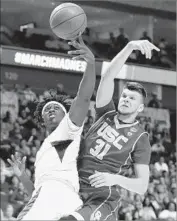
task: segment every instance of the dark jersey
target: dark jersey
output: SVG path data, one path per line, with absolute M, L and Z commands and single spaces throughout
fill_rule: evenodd
M 91 128 L 85 138 L 81 144 L 81 151 L 79 157 L 78 163 L 79 167 L 78 166 L 80 180 L 81 192 L 88 188 L 88 191 L 94 192 L 99 190 L 90 185 L 88 177 L 95 173 L 95 171 L 112 173 L 115 174 L 125 175 L 129 168 L 133 166 L 134 163 L 141 164 L 149 164 L 150 158 L 150 152 L 151 147 L 148 138 L 148 134 L 140 127 L 138 122 L 131 124 L 121 124 L 118 120 L 116 111 L 114 109 L 110 110 L 112 111 L 106 110 L 106 112 L 102 110 L 97 114 L 101 113 L 101 116 Z M 102 190 L 105 188 L 101 188 Z

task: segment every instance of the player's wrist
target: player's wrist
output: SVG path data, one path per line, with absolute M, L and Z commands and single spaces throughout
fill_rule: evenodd
M 136 48 L 134 42 L 135 41 L 130 41 L 127 45 L 126 47 L 130 50 L 130 53 L 134 51 L 132 50 L 136 50 Z
M 18 177 L 20 178 L 25 176 L 25 171 L 20 171 Z

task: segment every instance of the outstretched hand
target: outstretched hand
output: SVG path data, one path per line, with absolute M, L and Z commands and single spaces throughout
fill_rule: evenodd
M 133 50 L 140 50 L 143 55 L 145 55 L 147 59 L 151 59 L 152 55 L 152 51 L 155 50 L 159 52 L 161 50 L 153 44 L 147 40 L 138 40 L 136 41 L 131 41 L 127 44 L 129 44 Z
M 26 156 L 23 157 L 22 160 L 19 159 L 18 154 L 16 151 L 15 155 L 11 155 L 11 159 L 7 159 L 7 160 L 11 166 L 13 170 L 15 175 L 19 177 L 20 177 L 25 170 L 26 168 Z
M 67 43 L 70 45 L 71 45 L 77 49 L 78 50 L 68 51 L 69 56 L 70 55 L 73 55 L 73 60 L 79 59 L 83 59 L 87 62 L 93 64 L 94 64 L 95 60 L 95 58 L 93 54 L 89 48 L 85 45 L 83 39 L 82 40 L 82 35 L 80 34 L 78 38 L 76 38 L 78 39 Z

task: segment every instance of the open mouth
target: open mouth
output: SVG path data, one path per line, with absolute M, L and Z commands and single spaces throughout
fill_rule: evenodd
M 128 109 L 128 106 L 124 104 L 120 106 L 127 107 Z
M 49 118 L 55 118 L 55 114 L 49 114 Z

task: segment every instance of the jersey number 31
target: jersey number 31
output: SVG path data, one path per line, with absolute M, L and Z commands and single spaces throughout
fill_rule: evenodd
M 90 149 L 90 154 L 91 154 L 96 157 L 100 160 L 104 159 L 103 158 L 107 153 L 111 147 L 111 146 L 110 144 L 106 144 L 105 146 L 105 142 L 101 139 L 97 139 L 96 141 L 97 145 L 93 148 Z

